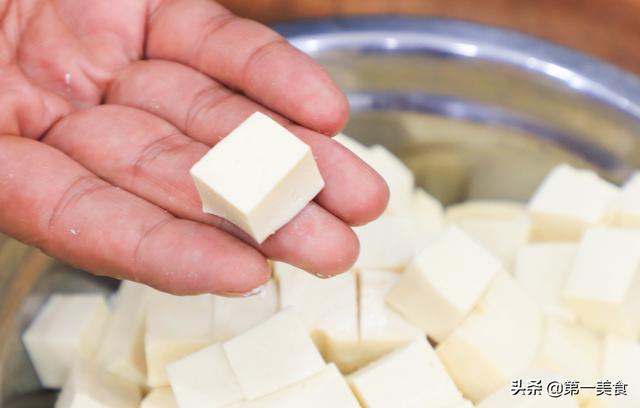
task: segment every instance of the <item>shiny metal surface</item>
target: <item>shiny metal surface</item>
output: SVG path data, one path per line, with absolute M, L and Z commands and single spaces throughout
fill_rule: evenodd
M 516 33 L 455 21 L 390 17 L 368 17 L 291 23 L 275 27 L 297 46 L 312 55 L 326 67 L 349 96 L 353 114 L 345 132 L 368 144 L 381 143 L 403 158 L 416 174 L 416 181 L 447 203 L 470 198 L 489 197 L 526 199 L 549 168 L 561 161 L 595 169 L 608 178 L 620 183 L 640 162 L 640 80 L 610 66 L 563 48 Z M 19 340 L 20 334 L 51 292 L 112 291 L 116 282 L 96 278 L 51 260 L 37 251 L 0 236 L 0 408 L 50 407 L 56 394 L 40 390 L 35 375 Z

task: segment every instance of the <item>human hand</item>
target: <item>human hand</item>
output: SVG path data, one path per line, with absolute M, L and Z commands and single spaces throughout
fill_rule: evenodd
M 281 260 L 322 275 L 332 275 L 347 269 L 357 257 L 359 242 L 347 224 L 363 224 L 377 217 L 384 209 L 389 194 L 385 183 L 374 171 L 326 135 L 337 132 L 345 123 L 348 109 L 345 98 L 322 69 L 268 28 L 234 16 L 218 4 L 207 0 L 0 0 L 0 101 L 0 230 L 74 265 L 97 274 L 135 280 L 175 294 L 213 293 L 242 294 L 265 282 L 270 275 L 266 257 Z M 324 190 L 299 215 L 261 245 L 251 244 L 238 229 L 217 217 L 202 213 L 199 198 L 187 170 L 213 145 L 256 109 L 273 116 L 311 146 L 326 183 Z

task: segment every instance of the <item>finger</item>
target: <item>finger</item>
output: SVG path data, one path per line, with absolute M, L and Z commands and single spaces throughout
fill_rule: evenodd
M 186 64 L 233 88 L 241 90 L 244 94 L 302 125 L 326 134 L 334 134 L 344 126 L 348 115 L 348 105 L 345 97 L 324 70 L 308 56 L 292 47 L 277 33 L 258 23 L 236 17 L 221 6 L 209 0 L 175 0 L 161 2 L 151 12 L 148 24 L 148 36 L 146 50 L 147 57 L 174 61 Z
M 220 227 L 228 228 L 220 218 L 202 212 L 199 197 L 188 170 L 208 151 L 208 147 L 182 134 L 175 128 L 163 120 L 140 110 L 112 105 L 104 105 L 69 116 L 52 129 L 44 141 L 63 151 L 100 177 L 164 208 L 179 217 Z M 307 209 L 259 247 L 267 256 L 306 268 L 315 273 L 330 275 L 347 270 L 355 260 L 358 252 L 357 239 L 349 227 L 318 205 L 311 203 Z
M 141 281 L 162 290 L 178 294 L 190 294 L 214 292 L 246 292 L 264 283 L 271 276 L 266 260 L 254 249 L 220 230 L 190 221 L 177 219 L 165 211 L 141 199 L 98 178 L 60 152 L 44 144 L 25 138 L 0 136 L 0 209 L 0 230 L 77 266 L 98 274 Z
M 151 112 L 163 118 L 191 137 L 209 146 L 213 145 L 237 126 L 253 112 L 262 111 L 284 124 L 312 148 L 326 185 L 315 201 L 346 222 L 355 225 L 363 224 L 376 218 L 384 211 L 388 198 L 388 189 L 383 179 L 370 167 L 335 141 L 301 127 L 292 125 L 286 120 L 254 102 L 225 88 L 206 76 L 178 63 L 155 61 L 147 61 L 134 64 L 120 74 L 113 83 L 106 97 L 108 102 L 131 106 Z

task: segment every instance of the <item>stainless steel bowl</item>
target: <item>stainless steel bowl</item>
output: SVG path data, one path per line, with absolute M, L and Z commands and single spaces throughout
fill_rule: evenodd
M 493 197 L 526 200 L 549 168 L 561 161 L 592 168 L 613 181 L 622 182 L 640 162 L 640 79 L 611 66 L 569 50 L 522 34 L 459 21 L 400 17 L 367 17 L 299 22 L 276 26 L 293 44 L 313 56 L 328 69 L 349 97 L 353 111 L 346 132 L 368 144 L 381 143 L 403 158 L 416 173 L 417 182 L 447 203 L 469 198 Z M 7 408 L 51 406 L 55 394 L 40 390 L 33 370 L 19 341 L 19 335 L 49 293 L 56 291 L 111 291 L 116 282 L 95 278 L 52 260 L 13 241 L 0 239 L 0 407 Z

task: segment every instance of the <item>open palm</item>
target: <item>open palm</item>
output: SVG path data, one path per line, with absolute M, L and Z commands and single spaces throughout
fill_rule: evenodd
M 141 281 L 166 291 L 182 294 L 210 292 L 233 294 L 245 293 L 270 277 L 266 257 L 285 261 L 322 275 L 331 275 L 347 269 L 358 254 L 358 241 L 347 224 L 361 224 L 376 218 L 385 207 L 388 194 L 386 184 L 374 171 L 326 135 L 337 132 L 348 117 L 345 98 L 322 69 L 268 28 L 232 15 L 221 6 L 207 0 L 0 0 L 0 230 L 77 266 L 99 274 Z M 271 115 L 311 146 L 326 183 L 324 190 L 293 220 L 259 246 L 252 243 L 233 226 L 216 217 L 201 212 L 199 199 L 187 170 L 213 145 L 256 109 Z

